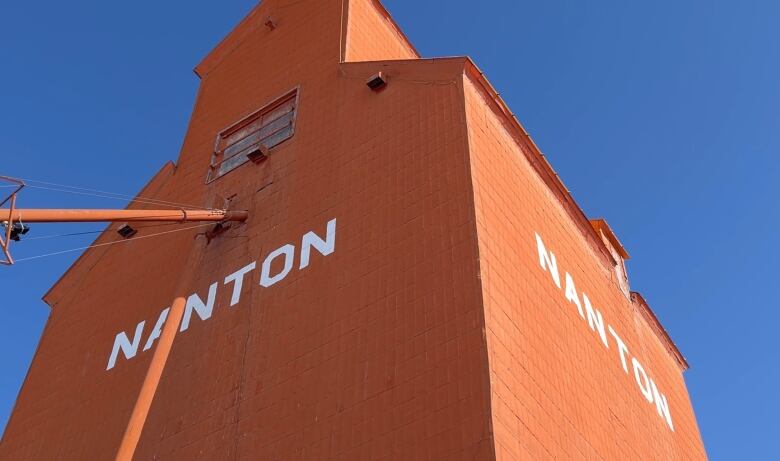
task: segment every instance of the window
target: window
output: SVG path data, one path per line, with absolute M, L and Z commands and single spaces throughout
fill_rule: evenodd
M 294 90 L 254 113 L 220 133 L 217 138 L 207 182 L 213 181 L 243 164 L 249 160 L 248 154 L 260 148 L 271 149 L 293 136 L 296 115 L 297 97 L 297 90 Z

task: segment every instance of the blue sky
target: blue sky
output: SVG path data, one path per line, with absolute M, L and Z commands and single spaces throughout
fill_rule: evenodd
M 778 298 L 774 293 L 777 275 L 780 180 L 780 67 L 780 3 L 771 1 L 535 2 L 508 0 L 414 2 L 386 0 L 385 4 L 424 56 L 471 55 L 536 140 L 588 216 L 605 216 L 633 257 L 628 266 L 632 288 L 643 293 L 693 367 L 685 374 L 705 443 L 712 459 L 761 459 L 777 452 L 773 442 L 780 430 L 778 393 Z M 253 6 L 254 1 L 62 2 L 5 2 L 0 9 L 0 174 L 134 194 L 167 159 L 176 159 L 199 82 L 190 70 Z M 39 299 L 79 253 L 72 253 L 0 269 L 0 315 L 0 427 L 4 427 L 47 318 L 48 308 Z M 82 196 L 31 190 L 24 195 L 25 207 L 103 207 L 124 205 Z M 19 258 L 89 244 L 94 235 L 68 238 L 31 240 L 16 247 Z M 32 236 L 102 229 L 102 225 L 37 225 Z

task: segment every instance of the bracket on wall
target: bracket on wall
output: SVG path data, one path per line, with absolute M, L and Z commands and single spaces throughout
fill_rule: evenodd
M 16 207 L 16 198 L 18 193 L 25 187 L 25 183 L 19 179 L 2 176 L 0 176 L 0 183 L 8 183 L 7 186 L 15 189 L 11 193 L 0 202 L 0 206 L 10 201 L 9 215 L 7 219 L 0 218 L 4 227 L 4 235 L 0 235 L 0 247 L 2 251 L 4 259 L 0 259 L 0 264 L 5 265 L 13 265 L 14 261 L 10 253 L 9 248 L 11 241 L 19 241 L 19 236 L 25 234 L 30 229 L 21 222 L 21 215 L 15 223 L 13 218 Z
M 218 237 L 225 232 L 231 228 L 230 224 L 226 222 L 219 222 L 214 227 L 209 230 L 197 235 L 203 235 L 207 240 L 206 244 L 209 245 L 211 241 Z

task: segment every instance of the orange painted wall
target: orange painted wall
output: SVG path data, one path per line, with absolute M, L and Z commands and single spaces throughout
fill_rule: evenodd
M 411 44 L 404 37 L 390 16 L 377 0 L 351 0 L 346 3 L 348 19 L 346 31 L 345 60 L 350 62 L 401 59 L 413 59 L 419 57 Z
M 158 199 L 217 206 L 222 198 L 236 194 L 232 207 L 249 209 L 251 218 L 207 246 L 197 230 L 90 251 L 49 295 L 53 313 L 3 439 L 1 459 L 110 459 L 116 450 L 152 353 L 148 350 L 106 372 L 106 361 L 117 332 L 132 332 L 139 320 L 154 323 L 160 310 L 171 303 L 178 285 L 205 298 L 211 283 L 220 281 L 213 317 L 206 322 L 194 317 L 188 330 L 178 335 L 138 448 L 136 459 L 488 459 L 491 455 L 487 370 L 483 342 L 465 123 L 460 86 L 462 59 L 433 66 L 425 62 L 339 64 L 342 2 L 267 0 L 197 68 L 203 80 L 176 169 L 153 196 Z M 204 184 L 216 133 L 295 86 L 301 91 L 296 133 L 260 165 L 246 164 L 208 185 Z M 299 244 L 301 236 L 310 229 L 324 236 L 326 222 L 337 218 L 337 251 L 325 257 L 314 252 L 310 267 L 295 271 L 270 289 L 258 286 L 257 270 L 248 277 L 240 304 L 230 308 L 230 291 L 221 282 L 230 273 L 286 243 Z M 365 86 L 366 77 L 383 69 L 394 79 L 386 91 L 376 94 Z M 377 58 L 384 56 L 386 33 L 377 36 Z M 261 24 L 270 14 L 279 24 L 272 32 Z M 450 84 L 431 87 L 418 81 L 448 80 Z M 193 275 L 181 280 L 185 265 L 194 267 Z M 109 231 L 100 242 L 119 238 Z
M 476 80 L 468 79 L 465 90 L 471 160 L 479 238 L 480 267 L 490 363 L 492 418 L 498 459 L 702 459 L 706 457 L 679 365 L 628 298 L 620 290 L 612 267 L 576 222 L 576 215 L 569 214 L 526 157 L 531 148 L 501 113 L 489 89 L 484 89 Z M 536 233 L 556 256 L 562 284 L 567 270 L 571 275 L 579 292 L 584 292 L 615 330 L 667 397 L 673 418 L 674 432 L 641 394 L 629 363 L 629 374 L 624 371 L 614 339 L 608 349 L 600 337 L 580 316 L 576 305 L 568 300 L 539 262 Z
M 250 210 L 250 219 L 207 244 L 202 228 L 88 250 L 45 297 L 53 310 L 0 446 L 0 460 L 111 459 L 116 452 L 153 351 L 146 351 L 105 370 L 116 334 L 146 321 L 143 343 L 161 310 L 177 295 L 206 297 L 211 283 L 218 283 L 213 316 L 204 322 L 194 315 L 188 331 L 178 334 L 139 444 L 135 459 L 546 459 L 550 457 L 621 459 L 700 459 L 704 453 L 679 369 L 657 336 L 612 283 L 602 258 L 513 144 L 472 79 L 473 67 L 468 58 L 420 59 L 374 0 L 265 0 L 195 68 L 202 82 L 177 165 L 166 165 L 139 196 L 218 207 L 230 196 L 232 208 Z M 671 400 L 676 430 L 672 436 L 620 367 L 612 351 L 604 351 L 539 268 L 532 231 L 537 230 L 559 255 L 561 269 L 570 271 L 636 351 Z M 294 137 L 272 150 L 268 161 L 242 166 L 209 184 L 205 182 L 217 133 L 295 87 L 300 96 Z M 267 254 L 285 244 L 297 245 L 308 230 L 324 236 L 327 221 L 337 219 L 336 251 L 326 256 L 313 252 L 309 267 L 293 270 L 280 282 L 268 288 L 258 285 L 258 270 Z M 230 307 L 232 287 L 222 283 L 227 275 L 256 260 L 258 268 L 247 276 L 239 304 Z M 379 93 L 368 90 L 365 80 L 380 70 L 388 74 L 389 86 Z M 113 225 L 95 243 L 116 241 Z M 272 31 L 263 24 L 269 15 L 278 24 Z M 138 237 L 161 230 L 141 227 Z

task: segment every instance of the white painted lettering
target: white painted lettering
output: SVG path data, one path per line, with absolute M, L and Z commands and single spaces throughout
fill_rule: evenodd
M 641 365 L 636 358 L 632 357 L 632 362 L 634 373 L 635 378 L 638 385 L 643 395 L 644 395 L 648 402 L 653 403 L 653 396 L 652 391 L 650 387 L 649 379 L 644 369 Z
M 227 276 L 224 281 L 224 284 L 234 283 L 230 306 L 234 306 L 239 303 L 242 290 L 243 282 L 245 275 L 255 269 L 257 263 L 253 262 L 252 263 Z
M 270 253 L 263 263 L 261 272 L 260 283 L 263 287 L 269 287 L 280 281 L 286 277 L 292 269 L 295 252 L 295 246 L 288 244 Z M 272 277 L 270 275 L 271 264 L 275 258 L 284 255 L 284 267 L 281 272 Z
M 188 297 L 186 304 L 185 311 L 180 328 L 180 332 L 187 331 L 194 310 L 198 315 L 201 320 L 206 320 L 210 318 L 212 314 L 217 290 L 217 282 L 210 285 L 207 302 L 205 304 L 196 292 Z
M 143 349 L 143 351 L 149 350 L 152 346 L 155 340 L 159 338 L 164 324 L 167 318 L 170 308 L 165 308 L 160 314 L 156 323 Z
M 623 369 L 628 375 L 628 370 L 626 358 L 626 354 L 628 353 L 628 349 L 624 342 L 614 330 L 610 324 L 607 329 L 616 341 L 618 348 Z
M 546 271 L 548 266 L 553 280 L 560 290 L 561 287 L 560 278 L 557 266 L 556 256 L 552 252 L 548 252 L 540 236 L 536 233 L 535 233 L 540 266 Z
M 303 269 L 309 265 L 311 248 L 314 247 L 324 256 L 331 254 L 335 249 L 336 225 L 336 219 L 333 219 L 327 223 L 326 234 L 326 239 L 322 240 L 317 234 L 311 231 L 305 234 L 302 239 L 301 248 L 301 255 L 299 269 Z
M 263 264 L 260 279 L 260 285 L 268 287 L 284 279 L 293 268 L 296 248 L 291 243 L 276 250 L 267 256 Z M 307 267 L 310 263 L 312 247 L 325 257 L 335 252 L 336 220 L 335 218 L 326 223 L 325 238 L 321 237 L 312 230 L 302 236 L 302 251 L 300 265 L 301 269 Z M 180 332 L 185 332 L 189 327 L 194 311 L 203 322 L 212 317 L 215 306 L 218 282 L 210 285 L 206 302 L 196 293 L 189 296 L 186 303 L 185 312 L 180 327 Z M 141 321 L 137 326 L 132 341 L 124 331 L 116 335 L 106 370 L 114 368 L 121 352 L 127 360 L 136 357 L 144 335 L 145 321 Z M 257 262 L 252 262 L 226 276 L 223 285 L 233 284 L 230 306 L 235 306 L 240 302 L 243 288 L 243 283 L 248 273 L 256 269 Z M 151 349 L 160 337 L 166 323 L 170 308 L 167 308 L 160 312 L 154 327 L 151 331 L 143 346 L 143 351 Z M 271 276 L 271 266 L 275 259 L 280 256 L 284 256 L 284 266 L 278 274 Z
M 591 329 L 598 332 L 605 347 L 610 348 L 607 340 L 604 321 L 601 313 L 598 309 L 594 309 L 588 297 L 583 292 L 583 302 L 584 302 L 588 320 Z
M 138 322 L 132 344 L 124 331 L 116 335 L 116 336 L 106 370 L 112 369 L 115 365 L 120 350 L 122 351 L 126 359 L 131 359 L 136 355 L 141 339 L 145 323 L 145 321 Z
M 573 279 L 569 272 L 564 272 L 565 282 L 564 296 L 567 301 L 577 306 L 577 311 L 582 319 L 586 318 L 592 331 L 597 332 L 604 346 L 610 348 L 607 336 L 607 330 L 615 341 L 623 370 L 628 376 L 629 372 L 628 359 L 630 357 L 635 379 L 641 393 L 651 405 L 654 401 L 659 416 L 666 421 L 670 429 L 674 431 L 670 409 L 666 398 L 658 389 L 655 382 L 650 378 L 640 362 L 629 354 L 629 350 L 626 344 L 611 325 L 607 325 L 601 311 L 595 308 L 586 294 L 578 292 Z M 556 258 L 553 252 L 548 250 L 538 233 L 535 233 L 539 262 L 543 272 L 549 271 L 554 282 L 560 289 L 559 271 Z
M 565 295 L 566 299 L 576 305 L 580 316 L 584 319 L 585 317 L 581 303 L 573 280 L 570 274 L 567 271 L 565 274 Z
M 659 391 L 654 381 L 651 378 L 650 383 L 652 389 L 653 397 L 654 401 L 655 401 L 658 414 L 664 418 L 672 431 L 674 431 L 674 427 L 673 425 L 668 403 L 666 397 L 661 393 Z

